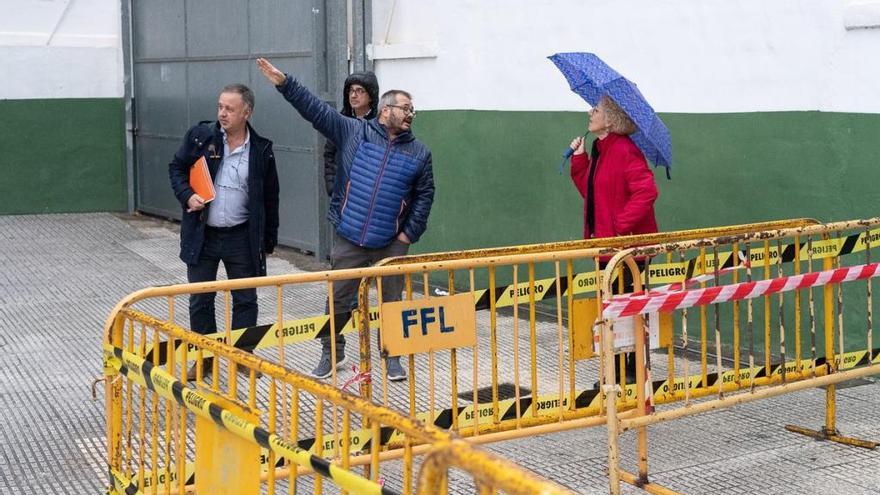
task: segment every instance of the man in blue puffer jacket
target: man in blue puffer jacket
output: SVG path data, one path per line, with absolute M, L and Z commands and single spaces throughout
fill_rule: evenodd
M 331 266 L 334 270 L 368 266 L 386 257 L 405 255 L 411 245 L 425 232 L 434 194 L 431 151 L 415 138 L 410 129 L 415 112 L 409 93 L 399 90 L 388 91 L 380 98 L 377 119 L 362 121 L 343 116 L 314 95 L 294 78 L 281 72 L 264 59 L 257 59 L 257 65 L 264 75 L 305 119 L 338 147 L 336 177 L 327 218 L 335 226 L 335 237 L 331 255 Z M 344 311 L 356 307 L 356 295 L 359 279 L 335 283 L 333 302 L 335 311 Z M 319 379 L 332 375 L 331 340 L 325 336 L 322 340 L 322 358 L 311 374 Z M 403 284 L 402 277 L 389 277 L 382 280 L 382 302 L 400 301 Z M 407 377 L 398 357 L 385 360 L 389 380 L 402 380 Z M 347 362 L 344 352 L 345 338 L 337 331 L 336 338 L 336 368 Z

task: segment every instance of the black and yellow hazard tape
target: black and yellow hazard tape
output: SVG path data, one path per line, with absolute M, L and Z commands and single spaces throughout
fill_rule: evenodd
M 134 495 L 139 495 L 142 493 L 131 479 L 127 478 L 119 472 L 113 469 L 109 469 L 109 478 L 113 484 L 111 493 L 115 494 Z
M 296 445 L 224 408 L 207 395 L 187 386 L 159 367 L 136 355 L 117 347 L 104 345 L 105 370 L 111 366 L 129 379 L 169 400 L 173 400 L 194 413 L 206 419 L 212 420 L 220 427 L 246 440 L 254 442 L 264 449 L 270 450 L 303 467 L 310 467 L 342 489 L 358 493 L 381 494 L 393 494 L 396 493 L 372 481 L 359 476 L 338 466 L 323 458 L 312 454 Z
M 652 384 L 654 404 L 661 404 L 681 401 L 673 393 L 685 391 L 686 385 L 692 393 L 702 390 L 715 390 L 720 379 L 725 386 L 733 387 L 739 384 L 734 390 L 747 388 L 752 379 L 781 375 L 783 371 L 782 363 L 773 363 L 768 370 L 764 365 L 739 369 L 739 381 L 735 370 L 724 371 L 719 378 L 718 373 L 707 373 L 705 386 L 701 374 L 675 378 L 671 384 L 668 379 L 654 380 Z M 453 413 L 458 415 L 458 425 L 470 428 L 474 422 L 474 414 L 478 414 L 477 423 L 480 427 L 493 424 L 494 405 L 490 402 L 459 406 L 456 413 L 449 408 L 437 411 L 432 415 L 428 412 L 417 413 L 415 418 L 445 430 L 451 429 L 453 425 Z M 546 416 L 556 421 L 560 398 L 555 394 L 538 395 L 535 415 L 531 408 L 534 397 L 526 396 L 519 399 L 519 413 L 521 419 L 525 419 Z M 574 397 L 574 405 L 580 417 L 598 416 L 602 411 L 601 396 L 597 388 L 578 391 Z M 838 369 L 842 371 L 872 364 L 880 364 L 880 347 L 869 354 L 866 350 L 848 352 L 838 356 Z M 349 455 L 356 455 L 370 451 L 372 444 L 372 431 L 367 428 L 349 431 Z M 784 367 L 786 373 L 794 373 L 800 370 L 822 369 L 828 361 L 823 357 L 812 359 L 802 359 L 799 368 L 796 361 L 787 361 Z M 405 436 L 394 428 L 385 426 L 380 429 L 380 446 L 401 445 Z M 516 398 L 498 401 L 500 422 L 515 421 L 517 416 Z M 338 432 L 324 432 L 321 452 L 332 452 L 336 447 L 337 440 L 342 441 Z M 297 440 L 296 448 L 307 452 L 318 459 L 323 459 L 314 455 L 318 448 L 315 437 Z M 625 390 L 618 391 L 619 403 L 635 400 L 636 384 L 627 384 Z M 186 468 L 187 485 L 194 483 L 194 465 L 188 462 Z M 268 449 L 264 448 L 260 459 L 263 471 L 268 469 Z M 286 461 L 284 456 L 276 456 L 275 468 L 283 467 Z M 568 409 L 570 397 L 565 395 L 562 400 L 562 409 Z M 146 472 L 144 490 L 150 486 L 151 472 Z M 158 474 L 160 482 L 167 473 L 163 471 Z
M 152 489 L 154 477 L 156 486 L 165 486 L 167 477 L 167 483 L 172 486 L 177 485 L 178 473 L 173 470 L 170 472 L 164 469 L 155 472 L 148 470 L 144 472 L 143 483 L 140 484 L 140 489 L 146 491 Z M 185 463 L 184 475 L 183 477 L 185 481 L 184 485 L 192 485 L 195 481 L 195 464 L 191 462 Z
M 705 386 L 701 374 L 675 378 L 672 384 L 667 379 L 653 380 L 654 404 L 669 403 L 682 400 L 671 394 L 685 390 L 686 381 L 691 392 L 717 389 L 719 379 L 729 388 L 739 383 L 733 390 L 748 388 L 751 379 L 781 375 L 783 371 L 782 363 L 773 363 L 768 370 L 764 365 L 739 369 L 739 380 L 736 379 L 736 370 L 723 371 L 720 377 L 717 372 L 707 373 Z M 453 413 L 458 415 L 457 421 L 460 428 L 473 426 L 475 410 L 478 415 L 477 424 L 481 426 L 494 424 L 494 407 L 491 402 L 459 406 L 456 413 L 450 408 L 436 411 L 433 416 L 427 412 L 416 413 L 416 418 L 442 429 L 451 429 L 453 425 Z M 537 397 L 536 414 L 532 410 L 533 397 L 527 396 L 519 398 L 520 419 L 526 419 L 547 416 L 556 421 L 560 401 L 557 394 L 542 394 Z M 578 391 L 574 397 L 574 405 L 580 417 L 600 415 L 602 409 L 601 396 L 597 388 Z M 866 350 L 848 352 L 838 356 L 838 369 L 842 371 L 872 364 L 880 364 L 880 349 L 875 349 L 870 355 L 874 357 L 871 361 Z M 802 359 L 800 369 L 795 361 L 785 362 L 785 373 L 790 374 L 802 370 L 823 369 L 827 361 L 823 356 L 814 359 Z M 516 399 L 499 400 L 499 422 L 515 421 L 517 416 Z M 383 428 L 379 444 L 383 446 L 390 444 L 401 445 L 404 437 L 401 433 L 390 428 Z M 366 439 L 364 450 L 369 450 L 370 430 L 351 431 L 351 437 L 359 439 L 352 442 L 352 452 L 357 451 L 355 442 L 362 442 Z M 636 384 L 627 384 L 626 388 L 618 393 L 620 402 L 634 400 L 636 395 Z M 300 440 L 298 444 L 301 448 L 314 451 L 314 438 Z M 562 400 L 562 409 L 568 409 L 570 397 L 565 395 Z M 332 440 L 325 440 L 324 451 L 333 447 Z M 326 432 L 324 438 L 333 438 L 333 432 Z
M 226 332 L 220 332 L 204 335 L 208 338 L 241 349 L 251 351 L 255 349 L 278 346 L 283 342 L 287 344 L 294 344 L 331 336 L 331 319 L 329 315 L 320 315 L 311 317 L 285 321 L 280 327 L 277 323 L 260 325 L 242 329 L 230 330 L 228 340 Z M 336 314 L 333 320 L 335 324 L 335 332 L 345 334 L 356 332 L 358 317 L 357 310 Z M 379 312 L 377 308 L 370 308 L 370 329 L 378 329 Z M 160 345 L 158 364 L 165 364 L 167 360 L 167 345 Z M 187 360 L 192 360 L 196 358 L 197 350 L 195 346 L 189 345 L 187 351 Z M 147 360 L 152 361 L 152 349 L 144 356 Z M 211 356 L 208 351 L 204 351 L 203 357 Z M 178 349 L 182 343 L 178 341 L 175 348 Z
M 284 321 L 281 325 L 277 323 L 260 325 L 231 331 L 229 343 L 225 332 L 210 333 L 207 337 L 246 350 L 275 347 L 281 344 L 293 344 L 331 336 L 331 318 L 327 314 Z M 864 251 L 870 241 L 871 246 L 880 246 L 880 228 L 870 231 L 853 234 L 843 238 L 794 243 L 780 246 L 754 247 L 755 242 L 748 252 L 739 251 L 744 258 L 747 254 L 753 270 L 763 267 L 766 255 L 769 264 L 790 263 L 797 258 L 806 262 L 811 247 L 813 260 L 847 255 Z M 535 279 L 532 290 L 528 281 L 495 288 L 494 292 L 488 289 L 478 289 L 474 291 L 475 310 L 485 310 L 490 308 L 493 301 L 496 308 L 513 307 L 515 299 L 519 304 L 528 302 L 533 291 L 535 302 L 556 298 L 558 282 L 559 292 L 563 296 L 593 293 L 598 289 L 595 271 L 574 274 L 570 288 L 567 277 Z M 716 268 L 713 254 L 702 259 L 697 257 L 682 262 L 660 263 L 649 263 L 647 277 L 653 286 L 681 282 L 699 274 L 710 273 Z M 334 316 L 335 332 L 344 334 L 356 332 L 358 319 L 356 311 L 339 313 Z M 718 252 L 718 270 L 734 266 L 733 251 Z M 379 328 L 379 308 L 370 308 L 369 321 L 372 330 Z M 166 362 L 167 346 L 160 345 L 159 365 Z M 187 353 L 187 360 L 195 360 L 198 351 L 191 345 Z M 146 354 L 146 359 L 152 361 L 152 350 Z

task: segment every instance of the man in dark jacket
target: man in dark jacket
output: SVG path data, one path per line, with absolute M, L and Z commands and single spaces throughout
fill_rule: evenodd
M 266 274 L 266 253 L 272 253 L 277 242 L 279 187 L 272 142 L 258 135 L 248 122 L 254 107 L 254 94 L 246 85 L 231 84 L 223 88 L 219 96 L 217 122 L 206 121 L 190 128 L 168 167 L 173 192 L 182 206 L 180 257 L 187 265 L 188 282 L 215 281 L 221 260 L 229 279 L 262 276 Z M 190 326 L 198 333 L 209 334 L 217 331 L 214 302 L 214 292 L 191 295 L 189 300 Z M 257 323 L 258 310 L 256 289 L 232 290 L 233 305 L 231 325 L 233 329 L 253 326 Z M 189 180 L 190 168 L 201 157 L 205 157 L 217 196 L 209 203 L 192 189 Z M 195 366 L 189 373 L 191 379 L 195 379 Z M 203 360 L 203 366 L 207 368 L 211 360 Z
M 376 117 L 379 98 L 379 87 L 377 78 L 373 72 L 355 72 L 345 79 L 343 91 L 343 104 L 342 115 L 363 120 L 368 120 Z M 327 195 L 332 196 L 336 172 L 336 162 L 337 146 L 331 141 L 327 139 L 324 149 L 324 176 Z
M 368 266 L 384 258 L 407 254 L 410 244 L 417 241 L 426 229 L 434 194 L 431 151 L 414 137 L 410 129 L 415 112 L 410 95 L 402 90 L 387 91 L 379 101 L 377 119 L 363 121 L 344 117 L 315 96 L 295 79 L 281 72 L 264 59 L 257 59 L 257 65 L 266 77 L 303 117 L 328 139 L 339 146 L 336 174 L 328 215 L 336 233 L 331 254 L 331 265 L 335 270 Z M 344 336 L 336 334 L 336 363 L 332 363 L 330 338 L 322 339 L 322 358 L 311 374 L 324 379 L 331 375 L 334 367 L 345 365 Z M 356 293 L 359 281 L 355 279 L 335 284 L 333 295 L 334 311 L 343 311 L 356 306 Z M 387 277 L 382 280 L 382 302 L 400 300 L 403 283 L 402 277 Z M 389 380 L 402 380 L 407 376 L 396 356 L 385 360 Z

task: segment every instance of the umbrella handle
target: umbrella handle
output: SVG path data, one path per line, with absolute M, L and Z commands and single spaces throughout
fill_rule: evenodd
M 574 152 L 574 150 L 570 148 L 566 148 L 568 149 L 563 153 L 562 157 L 562 161 L 560 162 L 559 169 L 559 175 L 563 174 L 564 168 L 566 163 L 568 159 L 570 159 Z

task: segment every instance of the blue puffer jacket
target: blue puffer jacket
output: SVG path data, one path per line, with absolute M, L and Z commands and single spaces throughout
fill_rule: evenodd
M 389 245 L 401 231 L 414 243 L 425 232 L 434 194 L 431 151 L 408 131 L 389 141 L 385 128 L 375 119 L 364 122 L 343 116 L 315 96 L 297 81 L 288 75 L 284 83 L 277 88 L 298 112 L 326 137 L 339 145 L 337 160 L 337 178 L 327 215 L 339 235 L 357 245 L 369 248 L 379 248 Z

